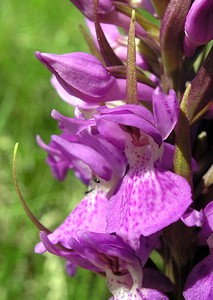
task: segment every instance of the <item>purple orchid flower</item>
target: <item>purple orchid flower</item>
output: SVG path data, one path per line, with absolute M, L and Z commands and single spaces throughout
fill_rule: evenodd
M 213 297 L 213 288 L 212 290 L 213 284 L 213 201 L 211 201 L 200 214 L 201 224 L 202 224 L 201 233 L 205 239 L 206 239 L 210 249 L 210 255 L 207 256 L 194 267 L 188 276 L 187 280 L 185 284 L 183 295 L 186 300 L 197 300 L 201 299 L 206 300 L 211 300 Z M 193 225 L 193 219 L 191 216 L 190 221 L 190 225 Z
M 89 103 L 101 103 L 106 101 L 121 100 L 125 100 L 126 96 L 126 80 L 124 79 L 116 78 L 110 74 L 108 70 L 93 56 L 89 54 L 80 52 L 60 55 L 36 52 L 36 57 L 53 73 L 60 84 L 69 94 Z M 138 100 L 151 101 L 154 89 L 149 86 L 142 83 L 138 83 Z
M 58 148 L 56 144 L 52 141 L 47 145 L 44 143 L 40 137 L 41 136 L 37 136 L 36 138 L 37 142 L 41 148 L 43 148 L 48 154 L 48 156 L 46 161 L 47 163 L 51 168 L 52 173 L 55 178 L 59 180 L 64 180 L 65 176 L 66 178 L 67 173 L 70 168 L 73 168 L 73 165 L 70 160 L 66 158 L 66 157 Z M 68 135 L 66 135 L 66 138 L 68 138 Z
M 192 4 L 187 16 L 185 26 L 184 50 L 184 51 L 187 56 L 192 56 L 194 53 L 197 47 L 205 44 L 209 42 L 213 37 L 213 4 L 212 0 L 195 0 Z
M 151 270 L 147 269 L 144 274 L 147 279 L 143 281 L 148 287 L 142 287 L 143 277 L 143 267 L 148 259 L 149 255 L 157 241 L 157 234 L 147 238 L 140 236 L 140 247 L 136 252 L 118 236 L 106 234 L 108 207 L 108 199 L 114 184 L 114 181 L 107 182 L 103 180 L 90 180 L 87 194 L 59 227 L 49 234 L 41 232 L 41 242 L 36 245 L 35 252 L 40 253 L 47 251 L 55 255 L 65 258 L 68 263 L 68 272 L 72 275 L 76 266 L 79 266 L 92 271 L 106 274 L 107 284 L 115 299 L 130 299 L 135 296 L 139 299 L 168 299 L 163 293 L 170 291 L 172 287 L 170 282 L 162 275 Z M 154 288 L 159 288 L 160 292 Z
M 87 18 L 92 19 L 94 18 L 94 1 L 90 0 L 89 1 L 81 0 L 71 0 L 71 1 Z M 109 14 L 114 10 L 114 6 L 112 0 L 100 0 L 98 6 L 98 12 L 100 16 Z
M 125 152 L 129 165 L 129 169 L 122 181 L 121 185 L 115 194 L 110 199 L 107 231 L 119 235 L 135 249 L 137 249 L 140 235 L 148 236 L 151 234 L 159 231 L 172 223 L 176 222 L 183 214 L 191 203 L 191 188 L 184 178 L 166 169 L 159 165 L 163 150 L 162 139 L 166 139 L 174 127 L 176 123 L 179 111 L 177 99 L 174 91 L 170 91 L 170 95 L 165 95 L 156 88 L 153 98 L 153 109 L 154 115 L 144 108 L 136 105 L 124 105 L 113 109 L 99 108 L 100 115 L 95 115 L 98 121 L 105 120 L 117 123 L 126 131 L 126 141 Z M 115 213 L 119 210 L 119 214 Z
M 95 272 L 100 272 L 105 274 L 109 289 L 113 295 L 113 299 L 132 299 L 133 296 L 137 299 L 162 299 L 169 299 L 162 293 L 171 291 L 172 285 L 163 275 L 156 271 L 151 270 L 147 268 L 141 269 L 149 254 L 152 244 L 144 243 L 142 248 L 143 258 L 143 262 L 133 249 L 120 238 L 114 235 L 110 235 L 98 232 L 94 232 L 76 229 L 77 223 L 82 229 L 86 220 L 81 217 L 86 217 L 87 205 L 83 209 L 83 216 L 77 214 L 78 206 L 73 212 L 73 217 L 69 216 L 69 221 L 67 220 L 51 234 L 47 235 L 41 232 L 41 243 L 36 246 L 35 251 L 40 254 L 45 250 L 64 258 L 69 262 L 69 265 L 80 266 Z M 94 226 L 94 229 L 102 230 L 104 226 L 103 221 Z M 55 246 L 56 241 L 60 241 L 60 243 L 67 246 L 62 248 Z M 75 233 L 69 229 L 73 227 L 76 230 Z M 92 228 L 94 224 L 88 224 L 88 227 Z M 57 240 L 53 238 L 53 235 L 57 236 Z M 103 211 L 100 215 L 103 220 Z M 89 221 L 94 223 L 94 218 Z M 83 219 L 83 225 L 79 220 L 79 215 L 81 222 Z M 74 215 L 78 216 L 74 219 Z M 81 206 L 82 202 L 78 205 Z
M 182 219 L 183 223 L 189 227 L 194 227 L 192 226 L 200 227 L 201 229 L 200 233 L 205 240 L 208 241 L 213 231 L 213 201 L 212 201 L 208 203 L 205 208 L 198 211 L 194 209 L 190 208 L 188 209 L 181 219 Z M 213 245 L 209 245 L 210 249 Z
M 75 236 L 66 234 L 69 239 L 69 244 L 67 249 L 58 247 L 53 244 L 48 236 L 42 231 L 41 236 L 42 243 L 48 251 L 56 255 L 63 257 L 71 263 L 100 273 L 105 274 L 108 287 L 112 294 L 114 300 L 129 299 L 158 299 L 167 300 L 168 298 L 162 293 L 171 291 L 172 285 L 165 277 L 158 272 L 146 268 L 142 269 L 148 254 L 151 248 L 145 244 L 143 246 L 143 262 L 141 259 L 133 249 L 120 238 L 115 235 L 110 235 L 102 233 L 81 230 L 77 230 Z M 39 245 L 37 245 L 36 252 L 40 253 Z
M 65 117 L 53 109 L 52 115 L 59 123 L 59 127 L 64 131 L 60 136 L 52 135 L 50 144 L 46 145 L 39 136 L 37 140 L 39 144 L 44 150 L 48 152 L 48 157 L 47 162 L 50 166 L 55 177 L 60 180 L 64 179 L 67 173 L 68 169 L 74 169 L 76 176 L 85 183 L 88 184 L 93 175 L 94 174 L 107 181 L 111 180 L 112 178 L 119 179 L 124 175 L 126 167 L 126 160 L 122 149 L 111 143 L 103 136 L 97 132 L 94 119 L 87 120 L 85 119 L 80 119 Z
M 116 10 L 115 4 L 114 4 L 112 0 L 100 0 L 98 6 L 98 13 L 99 21 L 102 23 L 112 24 L 123 28 L 128 31 L 129 30 L 130 18 Z M 95 21 L 94 14 L 94 1 L 92 0 L 71 0 L 72 3 L 83 13 L 85 17 L 92 21 Z M 145 31 L 141 26 L 136 23 L 135 26 L 136 34 L 140 36 L 144 37 L 146 36 L 146 32 Z

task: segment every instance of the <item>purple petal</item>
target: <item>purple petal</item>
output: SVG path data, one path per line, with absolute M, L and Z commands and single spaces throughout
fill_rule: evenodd
M 86 163 L 85 163 L 77 157 L 71 156 L 68 157 L 67 155 L 63 153 L 57 143 L 56 143 L 52 140 L 49 145 L 47 145 L 43 142 L 39 136 L 37 136 L 37 141 L 40 146 L 46 151 L 48 152 L 47 162 L 50 166 L 53 174 L 56 179 L 60 180 L 64 180 L 65 177 L 69 169 L 74 169 L 75 175 L 86 184 L 88 184 L 88 183 L 91 178 L 92 173 L 91 170 Z M 66 133 L 64 133 L 60 135 L 60 137 L 68 142 L 74 142 L 78 141 L 77 137 Z
M 102 258 L 96 250 L 96 249 L 93 248 L 89 246 L 85 243 L 82 243 L 82 241 L 79 242 L 78 239 L 72 238 L 71 238 L 69 242 L 70 243 L 70 247 L 79 255 L 83 258 L 86 258 L 89 263 L 97 267 L 98 268 L 103 270 L 102 272 L 109 267 L 108 266 L 108 261 L 103 259 Z
M 48 252 L 49 252 L 57 256 L 59 256 L 65 258 L 68 262 L 76 265 L 85 269 L 87 269 L 96 272 L 100 272 L 103 271 L 92 264 L 85 258 L 81 257 L 80 255 L 75 252 L 71 250 L 63 250 L 53 244 L 48 238 L 45 232 L 41 232 L 40 235 L 41 240 Z M 34 252 L 38 253 L 40 253 L 36 251 L 36 247 Z
M 202 226 L 203 218 L 203 211 L 198 211 L 194 209 L 190 208 L 188 208 L 188 209 L 181 218 L 181 219 L 185 225 L 187 225 L 189 227 L 195 226 L 200 227 Z
M 95 120 L 93 119 L 87 120 L 72 118 L 61 115 L 58 111 L 54 110 L 53 110 L 51 114 L 51 116 L 59 122 L 59 126 L 62 130 L 66 130 L 67 131 L 71 134 L 77 134 L 83 130 L 86 129 L 90 128 L 90 127 L 95 125 Z
M 129 30 L 130 18 L 122 13 L 119 12 L 115 10 L 115 7 L 113 1 L 109 0 L 100 0 L 99 2 L 98 11 L 98 15 L 101 23 L 105 23 L 117 25 L 117 26 L 125 28 L 127 30 Z M 71 0 L 71 1 L 86 17 L 92 21 L 94 21 L 94 1 L 92 0 L 86 1 L 88 0 Z M 136 31 L 137 35 L 143 36 L 143 37 L 147 35 L 145 31 L 141 26 L 136 23 L 135 26 Z
M 60 97 L 63 100 L 69 104 L 75 107 L 78 107 L 86 110 L 90 110 L 95 108 L 99 105 L 96 104 L 88 103 L 84 101 L 79 98 L 73 96 L 68 93 L 62 86 L 58 81 L 55 76 L 52 76 L 51 81 L 52 86 L 53 86 Z
M 213 11 L 213 4 L 212 0 L 195 0 L 192 5 L 190 9 L 186 18 L 185 28 L 184 51 L 187 56 L 192 56 L 198 46 L 205 44 L 213 38 L 213 17 L 212 19 Z
M 94 20 L 94 1 L 92 0 L 70 0 L 88 19 Z M 100 0 L 99 3 L 98 7 L 98 11 L 99 15 L 106 15 L 108 14 L 115 9 L 115 8 L 111 0 Z
M 121 149 L 124 150 L 125 146 L 125 144 L 126 136 L 124 132 L 120 127 L 119 125 L 113 122 L 106 120 L 98 118 L 97 120 L 96 118 L 96 123 L 98 130 L 107 140 Z
M 159 291 L 152 289 L 140 288 L 142 289 L 137 289 L 137 294 L 136 294 L 138 298 L 135 299 L 148 300 L 169 300 L 169 298 L 165 295 L 163 294 Z M 131 299 L 133 298 L 128 298 Z
M 39 136 L 36 137 L 37 142 L 41 148 L 43 148 L 48 154 L 47 163 L 50 165 L 52 173 L 55 178 L 59 180 L 64 180 L 64 179 L 66 176 L 69 169 L 70 168 L 72 168 L 72 162 L 63 155 L 63 154 L 54 142 L 50 142 L 49 146 L 45 144 Z
M 94 189 L 84 198 L 81 201 L 65 220 L 58 228 L 54 230 L 54 232 L 48 235 L 48 238 L 51 243 L 56 244 L 60 242 L 63 246 L 69 249 L 71 248 L 69 242 L 71 237 L 75 238 L 76 232 L 80 229 L 86 230 L 90 230 L 96 232 L 105 232 L 106 224 L 106 213 L 108 202 L 105 195 L 103 191 L 101 190 Z M 42 242 L 36 245 L 35 251 L 38 253 L 41 253 L 45 251 L 45 247 Z
M 64 154 L 66 156 L 71 159 L 75 157 L 87 164 L 94 172 L 96 174 L 103 179 L 107 181 L 111 179 L 112 175 L 112 168 L 110 164 L 105 157 L 92 148 L 87 145 L 86 145 L 79 143 L 71 143 L 68 141 L 58 136 L 53 136 L 52 138 L 54 142 L 58 145 L 58 147 Z
M 100 107 L 96 110 L 102 114 L 106 114 L 119 113 L 117 114 L 127 113 L 129 112 L 136 115 L 137 116 L 139 116 L 144 119 L 150 122 L 150 123 L 154 123 L 154 119 L 152 114 L 148 109 L 143 106 L 139 105 L 127 104 L 112 108 L 104 107 Z
M 108 93 L 112 86 L 115 81 L 115 78 L 109 74 L 109 73 L 104 67 L 95 57 L 90 54 L 79 52 L 60 55 L 36 52 L 36 56 L 56 77 L 58 81 L 66 91 L 70 94 L 87 101 L 93 101 L 97 98 L 99 103 L 101 97 Z
M 156 128 L 150 121 L 152 118 L 149 111 L 139 106 L 137 106 L 132 105 L 132 112 L 129 107 L 131 105 L 124 105 L 113 109 L 100 109 L 101 114 L 97 115 L 95 115 L 95 119 L 99 120 L 100 119 L 101 119 L 113 122 L 124 125 L 131 126 L 141 129 L 144 133 L 150 136 L 154 139 L 156 143 L 160 145 L 162 141 L 162 140 L 161 136 L 159 132 Z M 134 112 L 136 106 L 138 109 L 137 113 Z M 147 115 L 145 116 L 144 117 L 145 111 L 147 111 Z
M 110 202 L 107 225 L 107 232 L 111 233 L 114 232 L 128 242 L 128 240 L 133 248 L 137 248 L 140 235 L 147 236 L 158 231 L 175 222 L 181 217 L 191 203 L 191 188 L 184 178 L 167 170 L 154 169 L 153 164 L 153 149 L 148 145 L 141 147 L 133 147 L 130 143 L 127 147 L 127 157 L 130 164 L 130 168 L 123 180 L 117 193 L 110 198 Z
M 185 300 L 212 300 L 213 298 L 213 256 L 209 255 L 194 267 L 190 273 L 188 277 L 185 285 L 183 294 Z
M 36 52 L 36 57 L 55 75 L 57 80 L 68 93 L 69 94 L 89 103 L 99 103 L 107 101 L 120 100 L 125 100 L 126 96 L 126 79 L 121 79 L 113 77 L 103 65 L 93 56 L 89 54 L 81 52 L 72 53 L 60 55 Z M 138 99 L 146 101 L 151 101 L 152 99 L 153 88 L 142 83 L 138 83 Z
M 156 88 L 153 94 L 153 107 L 154 115 L 156 126 L 160 132 L 162 136 L 162 139 L 165 140 L 169 135 L 173 129 L 177 121 L 179 112 L 179 106 L 177 97 L 175 91 L 171 90 L 170 89 L 169 95 L 167 95 L 161 92 L 160 87 Z
M 109 142 L 104 138 L 100 135 L 92 136 L 88 134 L 89 133 L 85 131 L 81 133 L 81 135 L 84 141 L 88 146 L 92 147 L 96 150 L 103 155 L 108 162 L 109 159 L 111 167 L 113 170 L 114 175 L 118 178 L 122 178 L 126 170 L 127 163 L 126 162 L 126 158 L 123 151 L 117 148 L 116 146 Z
M 89 232 L 79 232 L 77 233 L 77 237 L 80 243 L 85 245 L 94 249 L 98 252 L 110 257 L 117 257 L 122 260 L 126 262 L 134 265 L 135 263 L 137 264 L 139 260 L 134 251 L 130 246 L 123 241 L 120 237 L 103 233 L 97 232 L 91 232 L 87 231 Z
M 105 101 L 121 100 L 125 100 L 126 98 L 126 79 L 116 78 L 114 82 L 114 84 L 109 90 L 107 94 L 103 95 L 102 100 L 102 102 Z M 151 102 L 152 100 L 152 96 L 154 89 L 151 87 L 147 85 L 140 82 L 137 83 L 138 96 L 138 100 L 142 100 L 144 101 Z

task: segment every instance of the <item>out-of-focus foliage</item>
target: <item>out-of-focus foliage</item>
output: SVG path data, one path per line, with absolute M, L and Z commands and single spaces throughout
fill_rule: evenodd
M 64 262 L 59 258 L 46 254 L 42 256 L 33 253 L 33 247 L 39 239 L 38 231 L 26 216 L 15 191 L 12 181 L 12 155 L 15 142 L 20 142 L 17 158 L 17 175 L 22 191 L 27 202 L 34 214 L 47 226 L 52 229 L 62 222 L 78 200 L 82 198 L 85 188 L 71 175 L 62 183 L 56 181 L 52 176 L 48 167 L 45 163 L 45 153 L 36 145 L 35 136 L 38 132 L 47 143 L 51 134 L 58 131 L 56 122 L 50 118 L 50 112 L 54 108 L 66 115 L 72 114 L 72 109 L 60 100 L 48 82 L 50 75 L 34 57 L 34 50 L 56 53 L 62 53 L 78 51 L 88 51 L 79 31 L 78 25 L 85 22 L 79 12 L 67 1 L 51 1 L 45 0 L 17 1 L 1 0 L 0 19 L 0 70 L 1 74 L 0 91 L 0 227 L 0 296 L 1 300 L 12 299 L 54 300 L 63 299 L 107 299 L 109 295 L 104 296 L 104 279 L 79 269 L 75 278 L 69 278 L 64 271 Z

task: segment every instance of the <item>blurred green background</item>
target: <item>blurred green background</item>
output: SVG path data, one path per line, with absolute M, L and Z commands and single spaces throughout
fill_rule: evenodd
M 49 135 L 59 132 L 56 121 L 52 120 L 50 116 L 51 110 L 54 108 L 67 115 L 72 114 L 72 108 L 59 99 L 49 82 L 50 74 L 35 58 L 33 54 L 36 50 L 53 53 L 64 53 L 76 51 L 88 51 L 78 28 L 79 24 L 84 22 L 82 16 L 68 0 L 59 1 L 41 0 L 19 1 L 1 0 L 0 8 L 0 70 L 1 74 L 0 89 L 0 228 L 0 300 L 13 299 L 57 300 L 62 299 L 108 299 L 104 279 L 99 277 L 84 270 L 79 270 L 74 278 L 69 278 L 64 271 L 64 261 L 49 254 L 37 255 L 33 253 L 34 246 L 39 240 L 38 231 L 25 214 L 14 188 L 12 180 L 12 159 L 14 143 L 19 142 L 19 148 L 17 158 L 17 172 L 18 180 L 27 203 L 35 215 L 49 228 L 53 229 L 63 221 L 78 200 L 82 198 L 85 188 L 70 174 L 64 182 L 57 182 L 52 176 L 48 167 L 45 163 L 46 154 L 39 148 L 35 141 L 35 135 L 39 133 L 45 141 L 49 142 Z

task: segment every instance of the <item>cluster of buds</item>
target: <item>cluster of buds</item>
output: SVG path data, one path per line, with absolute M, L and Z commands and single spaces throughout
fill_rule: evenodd
M 60 55 L 36 52 L 36 57 L 52 74 L 51 83 L 63 100 L 74 107 L 74 117 L 64 116 L 54 109 L 51 116 L 58 122 L 61 134 L 52 136 L 48 145 L 38 135 L 37 142 L 48 154 L 47 161 L 55 178 L 63 181 L 70 169 L 88 187 L 85 196 L 60 226 L 52 232 L 36 221 L 41 230 L 40 241 L 35 248 L 36 253 L 49 252 L 66 260 L 67 271 L 70 276 L 74 276 L 77 266 L 103 275 L 114 300 L 148 299 L 153 300 L 164 299 L 209 300 L 213 299 L 213 163 L 212 135 L 210 127 L 213 114 L 213 50 L 211 42 L 213 35 L 213 0 L 207 0 L 151 0 L 116 0 L 73 0 L 72 3 L 85 15 L 88 31 L 82 30 L 92 54 L 78 52 Z M 158 252 L 164 263 L 164 270 L 160 271 L 157 264 L 149 255 L 154 251 Z

